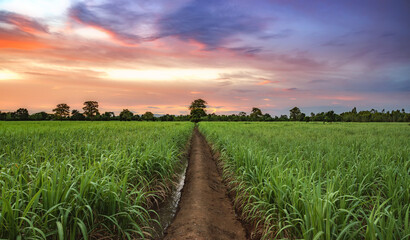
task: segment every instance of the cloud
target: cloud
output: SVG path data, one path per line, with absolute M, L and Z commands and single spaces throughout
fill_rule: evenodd
M 304 68 L 315 69 L 322 68 L 327 64 L 324 62 L 322 62 L 309 57 L 305 54 L 289 55 L 283 54 L 278 56 L 277 55 L 277 60 L 278 60 L 284 63 L 292 65 L 297 66 L 300 68 Z
M 309 83 L 317 84 L 318 83 L 323 83 L 328 82 L 326 80 L 318 79 L 313 79 L 315 80 L 310 80 Z
M 45 25 L 40 23 L 34 19 L 30 18 L 26 16 L 6 11 L 0 11 L 0 23 L 4 23 L 12 25 L 16 27 L 21 31 L 31 34 L 48 33 L 48 29 Z
M 218 79 L 217 80 L 217 85 L 220 86 L 224 87 L 225 86 L 229 86 L 233 84 L 233 81 L 230 81 L 229 78 L 220 78 Z
M 207 0 L 190 1 L 187 5 L 179 9 L 175 12 L 162 17 L 159 21 L 159 37 L 175 36 L 186 41 L 193 40 L 206 45 L 206 50 L 212 50 L 220 47 L 224 47 L 230 37 L 239 34 L 255 34 L 263 30 L 264 25 L 262 19 L 248 14 L 246 10 L 242 10 L 237 6 L 226 1 Z M 258 50 L 254 48 L 252 51 Z
M 253 55 L 254 54 L 260 53 L 264 50 L 260 47 L 236 47 L 234 48 L 223 48 L 221 49 L 226 49 L 232 51 L 243 54 Z
M 291 29 L 285 29 L 283 30 L 282 30 L 277 33 L 263 35 L 258 38 L 264 40 L 278 39 L 282 39 L 287 38 L 291 36 L 293 32 Z
M 352 92 L 359 92 L 366 93 L 364 92 L 373 93 L 385 93 L 389 92 L 404 93 L 410 93 L 410 79 L 406 76 L 403 75 L 402 77 L 394 77 L 372 76 L 371 78 L 360 81 L 353 79 L 350 80 L 345 83 L 345 90 Z M 410 96 L 406 99 L 410 100 Z
M 256 85 L 263 85 L 275 83 L 279 83 L 279 81 L 274 81 L 262 78 L 259 79 L 263 81 L 258 82 Z
M 78 3 L 70 8 L 70 17 L 79 23 L 94 27 L 106 33 L 115 39 L 125 44 L 134 45 L 139 43 L 143 40 L 147 40 L 136 34 L 134 32 L 136 24 L 141 23 L 146 14 L 135 12 L 129 2 L 130 1 L 117 1 L 114 3 L 109 3 L 93 6 L 89 6 L 83 3 Z
M 250 93 L 255 92 L 255 90 L 245 89 L 233 89 L 232 91 L 239 93 Z
M 361 100 L 364 98 L 360 96 L 339 96 L 341 95 L 337 96 L 332 96 L 324 95 L 322 96 L 317 96 L 316 98 L 320 99 L 331 100 L 349 101 L 356 101 Z
M 20 30 L 1 29 L 0 34 L 0 49 L 13 49 L 32 50 L 37 49 L 46 48 L 50 47 L 50 45 L 41 39 L 36 37 L 36 36 L 29 34 Z
M 47 25 L 43 23 L 36 19 L 23 15 L 12 12 L 0 10 L 0 49 L 4 49 L 31 50 L 44 49 L 52 47 L 53 43 L 49 41 L 51 36 Z

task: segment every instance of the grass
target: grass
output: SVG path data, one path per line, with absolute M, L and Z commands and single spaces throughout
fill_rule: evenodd
M 180 155 L 191 134 L 193 125 L 189 123 L 115 122 L 0 122 L 0 238 L 19 239 L 94 239 L 105 237 L 120 239 L 143 238 L 150 236 L 153 214 L 149 207 L 153 200 L 164 194 L 167 182 L 172 177 Z
M 245 218 L 262 227 L 264 238 L 292 239 L 296 238 L 309 239 L 408 239 L 410 235 L 410 140 L 410 127 L 406 124 L 372 123 L 335 123 L 331 124 L 290 122 L 284 123 L 226 123 L 200 122 L 200 129 L 213 145 L 214 149 L 220 151 L 224 167 L 225 177 L 231 180 L 231 187 L 239 193 L 236 198 L 236 205 L 241 207 Z

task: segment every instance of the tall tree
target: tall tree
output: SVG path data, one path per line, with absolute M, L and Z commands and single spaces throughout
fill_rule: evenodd
M 120 120 L 123 121 L 131 121 L 133 116 L 133 113 L 127 109 L 123 109 L 123 111 L 121 112 L 119 116 L 120 116 Z
M 70 113 L 70 108 L 67 104 L 63 103 L 59 104 L 58 104 L 56 108 L 52 110 L 55 114 L 55 115 L 58 119 L 67 118 L 69 117 Z
M 263 115 L 261 110 L 259 108 L 253 107 L 251 113 L 250 112 L 250 117 L 252 120 L 256 120 L 260 119 Z
M 154 119 L 154 114 L 151 112 L 146 112 L 141 116 L 142 120 L 149 121 L 153 121 Z
M 91 118 L 96 115 L 99 115 L 99 112 L 98 108 L 99 106 L 97 101 L 87 101 L 85 102 L 84 103 L 84 108 L 83 106 L 84 113 L 87 117 Z
M 25 108 L 19 108 L 15 113 L 15 115 L 14 115 L 17 120 L 28 120 L 29 116 L 28 110 Z
M 297 107 L 292 108 L 290 111 L 289 109 L 290 113 L 290 119 L 294 121 L 297 121 L 301 120 L 302 114 L 299 108 Z
M 325 121 L 330 122 L 334 122 L 336 119 L 336 115 L 334 111 L 332 110 L 330 111 L 328 111 L 325 115 Z
M 351 112 L 354 114 L 357 114 L 357 110 L 356 107 L 354 107 Z
M 196 123 L 200 121 L 202 116 L 203 117 L 206 116 L 206 106 L 207 102 L 205 100 L 201 99 L 197 99 L 193 101 L 189 107 L 190 113 L 190 117 L 191 121 Z

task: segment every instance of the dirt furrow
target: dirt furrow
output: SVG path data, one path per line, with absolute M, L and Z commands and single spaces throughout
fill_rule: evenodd
M 246 233 L 240 222 L 236 218 L 234 210 L 227 193 L 227 191 L 217 170 L 217 167 L 208 144 L 205 139 L 196 128 L 195 128 L 191 146 L 191 150 L 186 177 L 185 183 L 175 219 L 166 231 L 164 239 L 239 239 L 237 240 L 246 239 Z

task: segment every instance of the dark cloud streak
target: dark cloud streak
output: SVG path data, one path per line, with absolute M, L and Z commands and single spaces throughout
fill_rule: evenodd
M 47 26 L 41 23 L 36 20 L 29 17 L 11 12 L 5 11 L 1 11 L 0 9 L 0 23 L 2 22 L 8 24 L 14 25 L 15 26 L 20 30 L 24 32 L 32 34 L 35 33 L 48 33 L 48 29 Z

